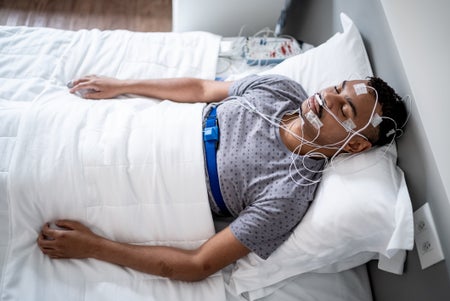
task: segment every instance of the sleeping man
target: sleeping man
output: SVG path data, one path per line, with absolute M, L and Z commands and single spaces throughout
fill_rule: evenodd
M 197 249 L 187 250 L 171 247 L 134 245 L 111 240 L 96 234 L 79 222 L 71 220 L 58 220 L 55 224 L 62 229 L 54 229 L 45 224 L 37 240 L 38 245 L 44 254 L 56 259 L 72 258 L 76 259 L 93 258 L 152 274 L 185 281 L 201 280 L 251 252 L 264 259 L 268 258 L 287 238 L 304 216 L 319 184 L 322 172 L 328 161 L 341 153 L 360 153 L 374 146 L 389 144 L 399 136 L 407 116 L 405 106 L 398 95 L 381 79 L 373 77 L 366 80 L 344 81 L 337 85 L 322 90 L 308 97 L 301 85 L 285 77 L 276 75 L 258 76 L 254 75 L 234 82 L 224 82 L 187 78 L 152 80 L 123 80 L 92 76 L 84 77 L 73 82 L 72 93 L 84 92 L 83 97 L 89 99 L 108 99 L 123 94 L 133 94 L 188 103 L 201 102 L 209 103 L 204 110 L 204 124 L 205 156 L 209 202 L 213 214 L 236 217 L 230 225 L 212 237 Z M 181 144 L 178 151 L 184 151 Z

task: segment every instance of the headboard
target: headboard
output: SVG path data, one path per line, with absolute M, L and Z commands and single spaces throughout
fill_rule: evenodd
M 435 84 L 442 90 L 448 85 L 448 75 L 434 71 L 449 70 L 450 66 L 448 56 L 439 51 L 435 52 L 433 47 L 426 48 L 436 53 L 423 53 L 406 49 L 409 37 L 405 37 L 405 33 L 412 35 L 424 33 L 426 37 L 450 27 L 448 20 L 446 24 L 427 24 L 428 29 L 421 27 L 420 22 L 409 31 L 401 27 L 399 18 L 413 18 L 415 14 L 423 16 L 440 14 L 440 11 L 449 11 L 449 4 L 442 1 L 440 5 L 424 12 L 421 2 L 415 1 L 398 1 L 394 4 L 386 0 L 359 1 L 355 0 L 300 0 L 292 2 L 288 13 L 285 33 L 311 44 L 317 45 L 325 41 L 337 31 L 343 31 L 340 27 L 339 14 L 343 11 L 354 21 L 361 33 L 375 74 L 390 83 L 401 96 L 411 95 L 411 113 L 406 132 L 398 144 L 399 154 L 399 165 L 405 173 L 414 211 L 427 201 L 430 205 L 439 234 L 445 257 L 450 259 L 450 235 L 449 162 L 439 152 L 441 148 L 448 149 L 448 138 L 442 133 L 449 125 L 439 126 L 444 124 L 450 110 L 449 101 L 436 93 L 432 87 L 420 87 L 420 85 Z M 379 271 L 376 262 L 368 263 L 373 289 L 374 300 L 427 300 L 431 291 L 435 300 L 450 300 L 450 260 L 440 262 L 424 270 L 421 269 L 416 248 L 408 254 L 403 277 Z M 433 62 L 425 64 L 423 60 L 429 55 L 437 55 Z M 442 38 L 448 45 L 448 39 L 443 35 L 437 40 L 440 44 Z M 441 139 L 447 141 L 441 142 L 435 136 L 441 131 Z M 432 105 L 432 112 L 425 110 Z M 421 68 L 425 69 L 423 73 L 417 71 Z M 408 5 L 408 14 L 404 9 Z M 431 68 L 431 72 L 426 72 L 427 68 Z M 413 83 L 415 89 L 410 89 Z M 439 87 L 440 82 L 445 83 Z M 438 64 L 444 64 L 443 68 Z

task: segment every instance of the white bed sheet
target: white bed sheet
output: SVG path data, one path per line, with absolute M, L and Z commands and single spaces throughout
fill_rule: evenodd
M 278 288 L 272 292 L 257 300 L 262 301 L 305 301 L 329 300 L 338 301 L 373 301 L 370 284 L 366 266 L 364 265 L 358 267 L 337 273 L 305 273 L 291 278 L 280 283 Z M 246 296 L 235 296 L 227 287 L 227 301 L 241 301 L 248 300 Z M 225 270 L 224 275 L 227 280 L 229 271 Z
M 123 78 L 150 78 L 192 76 L 211 79 L 217 75 L 216 63 L 220 37 L 204 33 L 169 34 L 155 33 L 150 34 L 121 31 L 81 31 L 77 32 L 37 28 L 15 27 L 0 27 L 0 121 L 0 267 L 1 271 L 0 300 L 55 300 L 63 296 L 68 300 L 148 300 L 220 300 L 225 298 L 229 300 L 245 300 L 245 296 L 233 296 L 219 273 L 200 283 L 191 284 L 168 280 L 93 261 L 51 261 L 43 256 L 34 244 L 34 239 L 42 223 L 62 215 L 83 220 L 99 232 L 110 237 L 132 242 L 179 245 L 179 238 L 191 235 L 191 241 L 183 246 L 194 247 L 214 233 L 205 197 L 197 203 L 198 218 L 193 217 L 194 211 L 184 221 L 180 210 L 179 227 L 187 226 L 192 231 L 168 240 L 157 238 L 168 234 L 157 230 L 150 239 L 146 232 L 135 232 L 151 225 L 144 225 L 141 211 L 135 209 L 144 206 L 135 198 L 114 198 L 116 204 L 107 204 L 95 197 L 100 193 L 107 198 L 111 196 L 108 186 L 112 183 L 133 183 L 132 175 L 122 181 L 112 178 L 96 187 L 84 181 L 114 172 L 120 177 L 120 168 L 113 170 L 90 168 L 86 178 L 81 177 L 81 183 L 88 187 L 83 193 L 75 188 L 76 180 L 70 189 L 61 189 L 64 177 L 58 177 L 50 172 L 30 173 L 32 165 L 51 171 L 50 165 L 32 155 L 40 154 L 56 167 L 65 169 L 63 173 L 67 179 L 73 172 L 70 166 L 73 161 L 52 160 L 63 149 L 56 147 L 50 153 L 34 148 L 56 146 L 58 139 L 66 142 L 65 146 L 72 146 L 71 160 L 78 159 L 77 152 L 82 154 L 81 166 L 88 161 L 94 165 L 97 159 L 110 167 L 115 159 L 123 162 L 129 159 L 121 150 L 113 147 L 118 141 L 129 146 L 130 134 L 125 130 L 148 128 L 153 125 L 144 122 L 147 116 L 162 117 L 161 112 L 181 112 L 179 107 L 173 107 L 171 102 L 161 103 L 138 98 L 112 101 L 106 105 L 82 100 L 68 94 L 65 85 L 69 80 L 85 74 L 98 74 Z M 331 274 L 308 273 L 281 283 L 278 289 L 263 300 L 324 300 L 339 296 L 340 300 L 371 300 L 370 287 L 364 266 L 341 273 Z M 77 119 L 63 118 L 61 114 L 74 112 L 86 120 L 90 120 L 89 131 L 83 131 L 83 148 L 74 150 L 74 141 L 80 139 Z M 201 106 L 192 106 L 182 116 L 193 129 L 200 125 L 192 121 L 201 111 Z M 138 224 L 127 225 L 130 231 L 121 231 L 129 215 L 122 210 L 116 210 L 117 206 L 140 218 Z M 95 142 L 104 143 L 103 153 L 86 155 L 86 147 Z M 55 199 L 62 195 L 74 202 L 68 206 L 62 202 L 53 207 L 44 200 Z M 191 194 L 204 195 L 204 186 L 197 183 L 187 183 L 186 189 L 195 187 Z M 32 127 L 35 119 L 52 120 L 42 128 Z M 238 62 L 239 77 L 253 70 Z M 66 126 L 71 135 L 62 136 L 58 125 Z M 36 177 L 47 180 L 45 189 L 36 184 Z M 59 189 L 51 190 L 49 179 L 59 182 Z M 193 172 L 204 171 L 198 159 Z M 130 148 L 136 150 L 146 145 L 141 141 Z M 90 195 L 88 205 L 82 204 L 82 196 Z M 46 130 L 56 134 L 53 140 L 45 135 Z M 147 155 L 137 151 L 134 158 L 141 159 Z M 86 117 L 104 117 L 100 123 Z M 143 124 L 131 121 L 138 114 Z M 100 127 L 105 130 L 103 136 L 95 135 Z M 226 279 L 232 267 L 228 267 L 224 273 Z M 141 193 L 148 192 L 139 182 Z M 199 154 L 199 148 L 194 148 L 193 154 Z M 192 220 L 200 221 L 192 227 Z M 32 138 L 37 134 L 41 140 Z M 44 203 L 36 203 L 36 198 Z

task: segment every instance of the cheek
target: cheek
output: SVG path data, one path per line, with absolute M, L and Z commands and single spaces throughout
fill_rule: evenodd
M 323 125 L 318 131 L 311 123 L 304 119 L 305 120 L 302 129 L 305 138 L 311 141 L 314 140 L 316 144 L 323 145 L 334 144 L 339 143 L 346 139 L 348 135 L 348 133 L 334 118 L 326 116 L 321 121 Z M 319 136 L 316 135 L 319 134 Z
M 324 124 L 324 125 L 321 129 L 321 134 L 320 136 L 323 141 L 329 143 L 335 143 L 340 142 L 345 139 L 348 135 L 348 132 L 340 125 L 335 121 L 333 122 Z

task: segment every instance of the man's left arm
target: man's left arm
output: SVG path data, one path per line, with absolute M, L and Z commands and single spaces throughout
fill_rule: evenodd
M 228 227 L 215 235 L 197 249 L 190 250 L 161 246 L 146 246 L 129 244 L 113 241 L 97 235 L 79 222 L 64 220 L 56 222 L 58 226 L 68 230 L 60 230 L 52 229 L 46 224 L 43 228 L 37 242 L 43 253 L 54 259 L 73 258 L 77 259 L 92 258 L 130 268 L 146 273 L 184 281 L 200 281 L 251 252 L 244 245 L 237 240 Z

